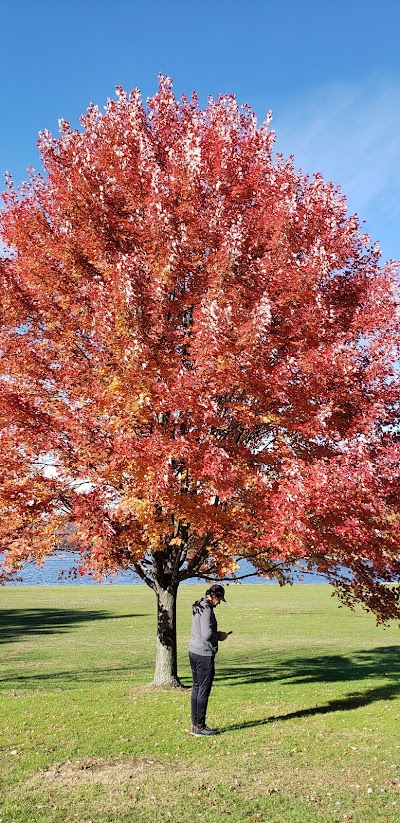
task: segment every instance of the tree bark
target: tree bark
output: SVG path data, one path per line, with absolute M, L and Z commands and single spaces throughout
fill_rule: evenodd
M 177 670 L 177 636 L 176 613 L 177 593 L 178 587 L 177 583 L 164 589 L 158 582 L 155 587 L 155 591 L 157 600 L 157 633 L 156 656 L 154 683 L 155 686 L 170 686 L 179 687 L 182 685 L 178 677 Z

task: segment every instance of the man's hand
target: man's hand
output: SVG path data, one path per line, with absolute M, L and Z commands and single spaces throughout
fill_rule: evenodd
M 223 641 L 227 639 L 228 635 L 227 633 L 222 631 L 218 631 L 218 639 L 221 641 Z

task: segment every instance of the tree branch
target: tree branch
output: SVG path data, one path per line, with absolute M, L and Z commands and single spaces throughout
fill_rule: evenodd
M 154 582 L 147 574 L 141 563 L 137 560 L 133 565 L 134 568 L 139 577 L 155 592 L 155 586 Z

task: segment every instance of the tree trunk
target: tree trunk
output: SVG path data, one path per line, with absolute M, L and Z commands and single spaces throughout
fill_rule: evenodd
M 177 687 L 181 685 L 177 672 L 177 638 L 176 609 L 178 584 L 164 589 L 157 583 L 155 590 L 157 601 L 157 636 L 156 657 L 154 681 L 154 685 L 159 686 L 172 686 Z

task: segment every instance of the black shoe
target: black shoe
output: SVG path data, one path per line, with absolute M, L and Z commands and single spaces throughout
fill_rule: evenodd
M 193 729 L 192 734 L 197 737 L 206 736 L 216 735 L 218 733 L 216 729 L 212 729 L 208 727 L 205 725 L 206 726 L 198 727 L 193 727 Z

